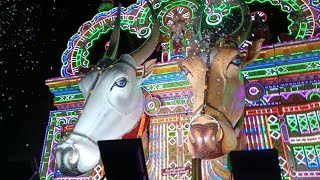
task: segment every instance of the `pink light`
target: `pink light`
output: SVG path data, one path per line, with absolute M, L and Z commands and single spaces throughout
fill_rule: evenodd
M 297 171 L 296 173 L 297 177 L 301 177 L 299 178 L 305 177 L 309 177 L 316 178 L 320 177 L 320 171 Z
M 287 125 L 284 123 L 283 122 L 280 126 L 281 131 L 281 135 L 284 142 L 289 142 L 290 139 L 289 136 Z

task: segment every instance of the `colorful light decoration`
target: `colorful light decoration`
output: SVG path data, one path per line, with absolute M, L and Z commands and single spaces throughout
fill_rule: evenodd
M 61 77 L 77 75 L 79 67 L 88 67 L 90 63 L 88 59 L 88 47 L 92 46 L 93 42 L 102 35 L 106 33 L 113 28 L 109 24 L 114 21 L 117 9 L 114 8 L 107 12 L 101 12 L 94 16 L 92 20 L 85 23 L 81 26 L 76 34 L 71 37 L 67 44 L 67 48 L 62 55 L 61 60 L 63 65 L 61 69 Z M 246 0 L 247 4 L 258 2 L 259 3 L 270 3 L 275 6 L 280 6 L 282 10 L 288 14 L 288 18 L 291 23 L 288 28 L 289 34 L 294 35 L 297 40 L 316 36 L 315 31 L 320 28 L 319 21 L 320 14 L 318 8 L 319 4 L 315 1 L 306 2 L 301 0 L 297 1 L 282 1 L 260 0 Z M 121 24 L 121 28 L 137 35 L 137 37 L 147 37 L 150 32 L 149 23 L 148 9 L 144 1 L 139 0 L 137 3 L 126 8 L 122 8 Z M 197 2 L 182 0 L 180 0 L 170 4 L 168 0 L 163 0 L 154 4 L 154 8 L 160 11 L 158 15 L 163 25 L 161 28 L 162 33 L 167 33 L 168 29 L 166 19 L 172 9 L 182 7 L 186 9 L 186 13 L 183 15 L 192 20 L 194 17 L 193 15 L 198 8 Z M 225 4 L 216 5 L 209 0 L 205 8 L 206 10 L 207 23 L 210 25 L 215 25 L 219 19 L 227 17 L 236 6 Z M 289 15 L 290 13 L 294 13 L 299 16 L 299 20 L 293 20 Z
M 294 177 L 318 177 L 318 172 L 314 170 L 318 166 L 320 146 L 316 145 L 320 142 L 319 132 L 320 116 L 320 102 L 303 103 L 299 105 L 288 104 L 284 101 L 270 107 L 273 97 L 284 97 L 288 99 L 296 94 L 302 94 L 306 102 L 310 100 L 312 93 L 319 94 L 319 75 L 316 70 L 310 68 L 305 72 L 293 73 L 288 76 L 275 76 L 271 74 L 261 77 L 248 78 L 249 82 L 259 83 L 259 93 L 262 88 L 265 92 L 260 99 L 265 99 L 265 103 L 258 106 L 253 106 L 252 101 L 247 98 L 247 108 L 245 112 L 244 130 L 247 140 L 248 150 L 257 149 L 275 148 L 282 149 L 285 153 L 279 156 L 280 163 L 283 169 L 283 179 L 290 179 Z M 149 92 L 151 96 L 157 97 L 153 105 L 146 103 L 150 111 L 159 108 L 149 115 L 151 116 L 150 135 L 150 147 L 148 165 L 151 178 L 162 177 L 160 168 L 170 168 L 191 165 L 190 158 L 186 145 L 186 130 L 191 116 L 184 113 L 191 113 L 192 107 L 192 96 L 190 84 L 186 81 L 186 77 L 181 73 L 174 62 L 158 64 L 152 77 L 141 86 Z M 42 167 L 43 179 L 53 177 L 54 170 L 50 169 L 50 165 L 54 160 L 50 151 L 59 139 L 63 125 L 75 122 L 79 110 L 84 100 L 72 98 L 55 98 L 55 104 L 60 110 L 52 112 L 50 116 L 50 121 L 47 132 Z M 244 76 L 254 69 L 268 68 L 272 59 L 281 66 L 281 60 L 288 59 L 297 64 L 312 62 L 316 62 L 318 51 L 312 50 L 308 52 L 285 55 L 286 50 L 282 50 L 283 55 L 263 61 L 259 59 L 243 71 Z M 57 96 L 69 94 L 71 96 L 80 92 L 77 86 L 81 76 L 74 76 L 69 78 L 65 77 L 47 80 L 47 84 L 52 92 Z M 203 173 L 209 177 L 216 177 L 212 169 L 211 163 L 205 161 Z M 316 50 L 320 44 L 320 39 L 310 40 L 303 44 L 308 44 Z M 296 48 L 301 48 L 299 41 L 290 45 L 284 45 L 277 47 L 278 50 L 284 47 L 289 47 L 292 51 Z M 182 174 L 168 177 L 190 179 L 190 174 Z M 248 95 L 258 96 L 257 91 L 250 92 L 248 88 Z M 267 54 L 269 50 L 267 46 L 261 56 Z M 95 171 L 95 176 L 100 177 L 101 171 Z M 281 83 L 273 78 L 286 79 Z M 301 77 L 311 75 L 308 80 Z M 305 167 L 311 171 L 304 171 Z M 101 170 L 101 165 L 96 169 Z M 137 74 L 141 74 L 140 68 Z M 174 111 L 178 108 L 182 111 Z M 299 82 L 296 78 L 301 78 Z M 293 160 L 289 161 L 291 156 Z
M 313 38 L 306 40 L 301 40 L 265 46 L 259 58 L 244 69 L 243 74 L 246 79 L 246 105 L 243 132 L 246 136 L 247 150 L 276 148 L 280 150 L 279 159 L 283 179 L 304 178 L 320 178 L 320 173 L 318 169 L 320 165 L 320 86 L 320 39 Z M 185 76 L 174 61 L 167 62 L 165 61 L 156 65 L 154 73 L 149 79 L 142 84 L 142 88 L 149 92 L 146 104 L 146 114 L 150 115 L 149 157 L 147 164 L 150 179 L 191 179 L 191 173 L 162 176 L 162 168 L 191 167 L 191 156 L 186 145 L 187 132 L 192 111 L 193 98 L 191 86 Z M 84 23 L 77 33 L 69 40 L 67 49 L 62 56 L 63 65 L 61 71 L 62 77 L 47 80 L 46 84 L 50 87 L 50 91 L 55 95 L 54 104 L 59 110 L 51 112 L 44 142 L 43 154 L 41 162 L 41 179 L 100 179 L 104 172 L 101 164 L 94 169 L 92 176 L 78 178 L 61 176 L 55 168 L 52 150 L 57 143 L 71 128 L 76 121 L 84 102 L 78 83 L 83 75 L 77 75 L 77 67 L 89 65 L 88 51 L 95 40 L 113 28 L 105 25 L 115 17 L 116 9 L 109 10 L 111 11 L 98 13 L 91 21 Z M 142 37 L 148 36 L 147 16 L 148 12 L 144 1 L 140 0 L 127 8 L 122 8 L 122 17 L 121 28 Z M 320 5 L 315 1 L 288 1 L 246 0 L 248 4 L 255 2 L 263 3 L 269 2 L 273 5 L 278 5 L 286 12 L 296 12 L 301 9 L 305 13 L 312 13 L 314 22 L 320 17 L 319 12 L 316 8 Z M 161 1 L 154 4 L 159 13 L 168 14 L 172 8 L 176 10 L 180 7 L 186 7 L 192 19 L 194 11 L 198 8 L 197 3 L 193 2 L 192 6 L 187 6 L 189 1 L 182 0 L 170 5 L 169 1 Z M 203 179 L 221 179 L 214 173 L 211 161 L 204 161 L 202 171 Z M 224 12 L 225 16 L 233 10 L 225 6 L 215 6 L 213 4 L 208 6 Z M 310 32 L 302 28 L 295 38 L 304 39 L 310 36 Z M 309 17 L 309 21 L 302 19 L 299 25 L 309 27 L 313 24 Z M 313 29 L 319 28 L 319 23 L 314 23 Z M 167 31 L 165 24 L 162 28 L 163 33 Z M 139 67 L 138 76 L 142 72 Z

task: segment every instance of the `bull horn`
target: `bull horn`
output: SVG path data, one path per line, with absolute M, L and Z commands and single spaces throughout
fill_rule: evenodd
M 243 0 L 239 0 L 239 3 L 241 11 L 241 22 L 238 28 L 230 34 L 233 38 L 234 41 L 238 46 L 246 40 L 249 36 L 251 34 L 252 22 L 249 8 L 248 7 Z
M 201 0 L 199 3 L 199 7 L 197 12 L 195 18 L 193 25 L 193 28 L 194 32 L 193 32 L 196 37 L 197 40 L 201 40 L 202 37 L 201 36 L 202 30 L 201 23 L 203 16 L 204 4 L 206 4 L 202 1 L 204 0 Z
M 141 65 L 153 52 L 156 47 L 158 43 L 160 33 L 159 28 L 160 28 L 160 24 L 158 20 L 155 12 L 149 0 L 146 0 L 149 7 L 150 8 L 153 20 L 153 23 L 152 32 L 148 39 L 136 50 L 130 54 L 135 60 L 137 64 L 137 66 Z
M 104 55 L 103 59 L 110 59 L 114 61 L 116 58 L 118 50 L 120 35 L 120 24 L 121 4 L 119 4 L 118 7 L 117 16 L 115 20 L 114 29 L 111 35 L 109 46 L 107 50 Z

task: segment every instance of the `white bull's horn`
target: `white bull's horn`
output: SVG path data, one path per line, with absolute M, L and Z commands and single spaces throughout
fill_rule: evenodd
M 156 47 L 158 43 L 160 33 L 159 28 L 160 28 L 160 24 L 157 18 L 157 16 L 153 8 L 151 2 L 150 4 L 149 0 L 146 0 L 149 7 L 150 8 L 153 20 L 153 25 L 151 34 L 149 37 L 138 49 L 131 53 L 130 54 L 135 60 L 137 64 L 137 66 L 141 65 L 153 52 Z
M 117 16 L 115 20 L 114 29 L 111 35 L 109 46 L 104 56 L 104 59 L 108 59 L 115 60 L 117 55 L 119 43 L 120 35 L 120 24 L 121 4 L 119 3 L 118 7 Z

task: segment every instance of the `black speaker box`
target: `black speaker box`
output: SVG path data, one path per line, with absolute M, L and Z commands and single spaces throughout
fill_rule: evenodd
M 279 164 L 278 155 L 278 151 L 275 149 L 268 149 L 264 150 L 260 150 L 240 151 L 233 151 L 229 154 L 231 162 L 232 175 L 234 180 L 281 180 L 281 169 Z
M 103 162 L 105 171 L 105 177 L 109 180 L 148 180 L 148 176 L 144 154 L 143 149 L 142 142 L 140 138 L 135 139 L 131 139 L 111 140 L 98 141 L 98 145 L 100 150 L 102 162 Z

